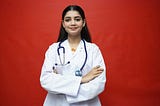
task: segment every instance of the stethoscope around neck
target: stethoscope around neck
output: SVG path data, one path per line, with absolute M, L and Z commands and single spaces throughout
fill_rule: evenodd
M 64 42 L 60 42 L 58 46 L 57 51 L 60 62 L 61 66 L 64 66 L 71 63 L 70 62 L 69 60 L 66 64 L 65 61 L 65 48 L 62 46 L 60 45 Z M 86 44 L 84 39 L 82 39 L 84 45 L 85 55 L 85 59 L 83 64 L 80 69 L 75 71 L 75 76 L 82 76 L 82 71 L 87 61 L 87 56 L 88 54 L 87 53 Z M 62 49 L 63 55 L 63 62 L 62 60 L 60 54 L 61 56 L 60 51 L 60 49 Z M 56 63 L 55 65 L 57 66 L 59 64 Z

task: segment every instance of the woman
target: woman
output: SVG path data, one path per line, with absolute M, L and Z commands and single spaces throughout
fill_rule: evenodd
M 80 7 L 76 5 L 71 5 L 67 7 L 63 10 L 62 17 L 62 24 L 60 29 L 60 33 L 57 42 L 52 44 L 50 46 L 46 52 L 41 74 L 40 79 L 41 85 L 48 93 L 45 100 L 44 105 L 45 106 L 101 106 L 100 100 L 99 100 L 98 96 L 104 89 L 105 88 L 106 76 L 105 77 L 106 71 L 105 64 L 101 53 L 100 50 L 96 44 L 92 43 L 91 44 L 91 40 L 86 21 L 84 12 L 81 7 Z

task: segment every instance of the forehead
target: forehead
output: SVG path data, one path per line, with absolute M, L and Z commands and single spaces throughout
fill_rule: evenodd
M 66 18 L 67 17 L 77 17 L 77 16 L 81 17 L 81 16 L 78 11 L 72 10 L 70 11 L 68 11 L 64 17 Z

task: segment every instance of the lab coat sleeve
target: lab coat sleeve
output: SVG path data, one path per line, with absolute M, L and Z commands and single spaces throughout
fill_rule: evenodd
M 67 75 L 69 76 L 67 76 L 59 74 L 53 73 L 52 66 L 53 68 L 55 57 L 55 53 L 57 53 L 56 50 L 57 47 L 54 44 L 52 47 L 51 45 L 47 51 L 46 50 L 45 58 L 42 68 L 40 78 L 40 83 L 42 87 L 43 88 L 49 92 L 55 94 L 64 94 L 68 95 L 75 96 L 77 95 L 81 80 L 81 78 L 80 77 L 72 76 Z
M 104 70 L 101 75 L 100 75 L 91 81 L 87 83 L 81 84 L 79 90 L 78 94 L 79 95 L 75 96 L 66 95 L 67 101 L 70 103 L 75 103 L 89 100 L 94 98 L 100 94 L 104 89 L 105 88 L 106 76 L 106 69 L 105 65 L 104 60 L 101 53 L 99 49 L 95 44 L 93 50 L 94 54 L 93 52 L 93 57 L 92 57 L 94 61 L 93 62 L 93 67 L 99 65 L 104 68 Z

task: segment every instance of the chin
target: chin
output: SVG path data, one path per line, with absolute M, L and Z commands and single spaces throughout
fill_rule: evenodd
M 77 32 L 72 31 L 72 32 L 67 33 L 70 35 L 74 35 L 75 36 L 80 35 L 80 33 L 76 31 Z

